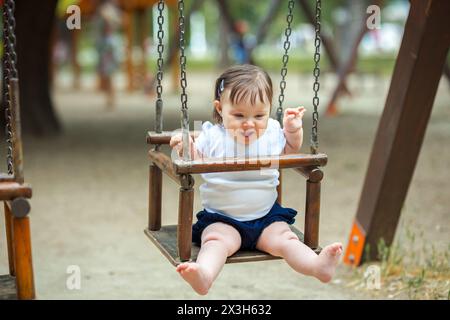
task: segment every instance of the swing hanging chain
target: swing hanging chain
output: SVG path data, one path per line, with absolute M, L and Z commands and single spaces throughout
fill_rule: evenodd
M 14 175 L 13 156 L 13 141 L 11 106 L 11 97 L 9 92 L 10 80 L 17 77 L 18 75 L 16 67 L 17 57 L 15 49 L 16 43 L 16 38 L 14 34 L 15 24 L 14 11 L 15 5 L 13 0 L 8 0 L 4 2 L 3 11 L 3 22 L 4 30 L 3 34 L 4 38 L 3 42 L 4 44 L 4 56 L 3 60 L 4 74 L 4 79 L 5 83 L 3 87 L 4 106 L 6 123 L 5 127 L 7 150 L 7 171 L 9 175 Z
M 277 119 L 282 127 L 282 122 L 283 108 L 282 106 L 285 98 L 284 93 L 286 86 L 286 80 L 285 80 L 287 73 L 287 66 L 289 58 L 288 52 L 291 44 L 289 39 L 292 32 L 291 25 L 293 19 L 293 15 L 294 1 L 290 0 L 288 4 L 288 13 L 286 18 L 287 24 L 285 31 L 285 39 L 283 47 L 284 49 L 284 54 L 282 60 L 283 65 L 281 71 L 280 92 L 278 100 L 279 104 L 278 108 L 276 113 Z
M 183 157 L 183 160 L 188 161 L 190 160 L 189 143 L 189 118 L 188 113 L 186 87 L 187 87 L 186 72 L 185 40 L 185 28 L 184 5 L 184 0 L 178 0 L 179 20 L 179 36 L 180 58 L 179 62 L 180 64 L 180 83 L 182 91 L 181 94 L 181 103 L 182 119 L 181 123 L 182 127 Z
M 318 95 L 320 87 L 319 77 L 320 75 L 320 68 L 319 64 L 321 56 L 320 50 L 321 42 L 321 35 L 320 37 L 321 29 L 321 0 L 316 0 L 316 12 L 315 19 L 316 17 L 315 26 L 315 50 L 314 59 L 315 65 L 313 73 L 314 78 L 314 82 L 313 86 L 314 96 L 312 101 L 314 109 L 312 116 L 313 122 L 311 134 L 311 139 L 310 143 L 311 153 L 316 155 L 318 152 L 318 126 L 319 116 L 318 111 L 319 103 L 319 99 Z
M 163 75 L 163 66 L 164 62 L 163 58 L 164 46 L 163 42 L 164 36 L 163 26 L 164 22 L 164 18 L 163 13 L 165 5 L 164 0 L 159 0 L 157 8 L 159 13 L 157 18 L 158 28 L 157 36 L 158 40 L 158 44 L 157 49 L 158 53 L 157 66 L 158 69 L 157 74 L 157 84 L 156 91 L 157 95 L 156 106 L 156 111 L 155 132 L 160 133 L 162 132 L 163 125 L 162 112 L 163 106 L 162 93 L 163 89 L 162 85 Z

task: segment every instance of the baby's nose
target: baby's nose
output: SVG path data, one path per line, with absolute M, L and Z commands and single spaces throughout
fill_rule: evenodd
M 246 120 L 243 125 L 245 128 L 253 128 L 255 125 L 253 121 L 251 120 Z

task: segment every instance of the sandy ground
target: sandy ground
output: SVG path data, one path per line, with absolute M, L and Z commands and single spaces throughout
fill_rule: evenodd
M 350 272 L 348 267 L 340 265 L 334 281 L 327 286 L 314 279 L 296 274 L 282 261 L 226 265 L 207 297 L 197 296 L 142 232 L 147 223 L 148 169 L 146 131 L 153 128 L 153 99 L 137 92 L 132 94 L 119 91 L 116 111 L 107 112 L 104 106 L 104 97 L 90 89 L 93 79 L 85 79 L 83 89 L 77 92 L 68 89 L 67 78 L 61 76 L 54 94 L 57 109 L 65 130 L 61 136 L 43 139 L 25 136 L 25 178 L 33 187 L 31 222 L 36 290 L 39 299 L 353 299 L 370 299 L 370 294 L 355 291 L 347 286 L 342 277 Z M 389 79 L 366 77 L 352 79 L 350 84 L 355 97 L 341 100 L 341 116 L 321 119 L 320 126 L 320 149 L 330 157 L 323 184 L 320 241 L 322 246 L 338 240 L 346 244 L 357 206 L 372 144 L 389 83 Z M 449 247 L 450 205 L 450 172 L 448 168 L 450 133 L 450 92 L 447 81 L 442 80 L 422 150 L 402 214 L 396 238 L 404 238 L 406 230 L 423 231 L 423 238 L 441 249 Z M 214 74 L 191 74 L 189 78 L 190 121 L 209 119 Z M 287 92 L 286 105 L 294 106 L 298 104 L 310 105 L 312 82 L 310 78 L 290 75 Z M 294 173 L 284 175 L 284 205 L 304 211 L 304 178 Z M 164 176 L 163 189 L 163 223 L 168 224 L 176 223 L 178 186 Z M 167 93 L 165 105 L 166 130 L 175 129 L 179 121 L 179 97 Z M 66 286 L 68 266 L 79 266 L 81 273 L 81 289 L 69 290 Z M 0 275 L 7 272 L 3 219 L 0 219 Z M 322 86 L 322 101 L 324 106 L 335 79 L 326 76 Z M 303 215 L 299 214 L 296 224 L 302 229 Z M 304 125 L 308 133 L 311 111 Z M 197 189 L 195 209 L 200 210 Z M 196 186 L 202 182 L 198 176 Z

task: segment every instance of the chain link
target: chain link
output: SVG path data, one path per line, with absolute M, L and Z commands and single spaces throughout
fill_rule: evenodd
M 316 154 L 318 153 L 318 127 L 319 113 L 318 115 L 319 99 L 318 94 L 320 87 L 319 77 L 320 75 L 320 68 L 319 64 L 321 56 L 320 52 L 321 40 L 320 31 L 321 33 L 321 0 L 316 0 L 316 11 L 315 18 L 316 18 L 315 25 L 315 50 L 314 59 L 315 65 L 313 73 L 314 78 L 314 82 L 313 86 L 314 96 L 312 101 L 314 109 L 312 116 L 313 120 L 311 135 L 311 139 L 310 143 L 311 153 Z
M 164 0 L 159 0 L 158 5 L 158 12 L 159 12 L 157 20 L 158 26 L 158 30 L 157 35 L 158 41 L 157 52 L 158 50 L 157 69 L 158 67 L 157 76 L 157 85 L 156 90 L 157 94 L 156 109 L 156 113 L 155 130 L 157 133 L 161 133 L 163 124 L 162 115 L 163 102 L 162 97 L 162 93 L 163 89 L 162 85 L 163 75 L 163 65 L 164 63 L 163 58 L 164 46 L 163 42 L 164 36 L 163 26 L 164 22 L 164 17 L 163 12 L 165 5 Z
M 283 65 L 281 69 L 281 76 L 282 78 L 280 82 L 280 92 L 278 100 L 279 101 L 279 105 L 276 112 L 277 119 L 282 126 L 283 107 L 282 106 L 285 98 L 284 93 L 286 86 L 286 80 L 285 80 L 287 73 L 287 65 L 289 58 L 288 52 L 291 44 L 289 38 L 292 32 L 291 25 L 293 18 L 293 13 L 292 13 L 294 6 L 294 1 L 290 0 L 288 4 L 288 13 L 286 18 L 287 24 L 285 31 L 285 39 L 283 47 L 284 49 L 284 54 L 282 60 Z
M 4 72 L 3 76 L 5 83 L 3 87 L 4 104 L 6 123 L 5 127 L 7 150 L 7 171 L 9 175 L 14 175 L 13 158 L 13 149 L 12 140 L 13 136 L 12 129 L 12 119 L 10 107 L 11 103 L 11 98 L 9 92 L 9 86 L 11 78 L 17 78 L 17 71 L 16 67 L 17 57 L 15 50 L 16 38 L 14 34 L 15 25 L 14 10 L 14 1 L 10 0 L 6 0 L 3 7 L 3 24 L 4 28 L 3 32 L 4 54 L 3 66 Z
M 189 144 L 189 119 L 187 103 L 188 98 L 186 92 L 187 83 L 186 76 L 186 67 L 185 44 L 185 28 L 184 5 L 184 0 L 178 0 L 179 22 L 179 36 L 180 58 L 179 62 L 180 64 L 180 83 L 182 91 L 180 97 L 181 99 L 182 123 L 181 123 L 183 131 L 183 160 L 190 161 Z

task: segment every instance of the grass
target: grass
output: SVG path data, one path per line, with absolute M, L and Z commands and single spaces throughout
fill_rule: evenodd
M 450 299 L 450 242 L 445 249 L 438 250 L 433 243 L 427 243 L 423 238 L 423 231 L 415 232 L 410 228 L 406 228 L 405 239 L 397 241 L 392 245 L 388 247 L 382 239 L 378 242 L 379 261 L 375 263 L 366 263 L 358 268 L 354 268 L 347 282 L 347 286 L 359 290 L 364 290 L 375 298 L 388 298 L 392 299 L 397 298 L 420 300 Z M 379 269 L 380 289 L 374 290 L 367 285 L 367 271 L 369 267 Z

